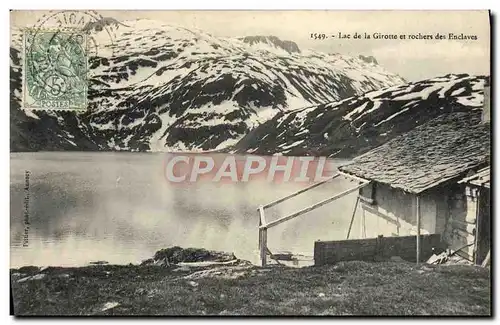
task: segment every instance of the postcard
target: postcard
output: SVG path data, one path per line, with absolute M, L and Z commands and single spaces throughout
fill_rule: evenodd
M 15 316 L 255 316 L 420 316 L 492 316 L 490 267 L 492 239 L 490 189 L 491 134 L 490 109 L 490 11 L 241 11 L 13 10 L 10 14 L 10 268 L 11 292 Z

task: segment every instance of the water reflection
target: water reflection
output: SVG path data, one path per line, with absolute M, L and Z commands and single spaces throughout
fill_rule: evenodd
M 86 153 L 53 152 L 49 153 L 11 153 L 11 217 L 11 266 L 34 265 L 82 265 L 94 260 L 105 260 L 111 263 L 134 263 L 152 256 L 156 250 L 173 245 L 197 247 L 235 252 L 236 256 L 256 262 L 257 258 L 258 219 L 256 209 L 259 205 L 289 194 L 301 188 L 305 184 L 272 184 L 265 181 L 217 184 L 207 183 L 180 186 L 167 183 L 163 174 L 164 154 L 142 153 Z M 314 241 L 318 239 L 344 239 L 355 201 L 355 193 L 301 217 L 270 229 L 268 243 L 272 250 L 283 250 L 312 255 Z M 352 185 L 343 179 L 317 188 L 271 209 L 266 216 L 269 221 L 319 201 Z M 24 182 L 24 170 L 31 171 L 29 211 L 30 226 L 28 247 L 22 247 L 24 228 L 23 218 Z

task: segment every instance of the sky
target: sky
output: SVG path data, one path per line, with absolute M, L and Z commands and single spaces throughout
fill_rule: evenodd
M 236 37 L 255 35 L 273 35 L 282 39 L 296 42 L 302 50 L 308 48 L 325 52 L 346 54 L 356 56 L 361 54 L 374 56 L 381 66 L 411 81 L 415 81 L 452 73 L 464 73 L 484 75 L 490 75 L 490 31 L 489 12 L 483 11 L 323 11 L 158 11 L 97 11 L 103 17 L 112 17 L 122 21 L 145 18 L 203 30 L 215 36 Z M 24 27 L 32 26 L 46 12 L 38 11 L 12 11 L 11 16 L 11 26 Z M 447 37 L 442 40 L 408 40 L 409 34 L 418 34 L 435 36 L 439 32 Z M 471 35 L 476 35 L 477 40 L 448 40 L 448 33 Z M 335 39 L 311 39 L 311 33 L 330 35 L 337 35 Z M 398 39 L 374 39 L 376 33 L 387 35 L 396 35 Z M 371 39 L 352 39 L 354 33 L 369 34 Z M 351 39 L 338 39 L 339 32 L 343 34 L 351 34 Z M 399 39 L 400 34 L 406 35 L 408 39 Z

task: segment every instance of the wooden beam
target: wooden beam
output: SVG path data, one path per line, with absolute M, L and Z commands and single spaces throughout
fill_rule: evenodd
M 262 227 L 262 223 L 260 219 L 259 222 L 259 238 L 258 243 L 259 255 L 261 251 L 262 237 L 262 232 L 260 228 L 261 225 Z
M 362 219 L 360 224 L 361 236 L 362 238 L 366 238 L 366 220 L 365 209 L 363 209 L 362 212 Z
M 260 251 L 261 266 L 264 267 L 267 265 L 267 229 L 265 228 L 260 228 L 259 231 L 261 235 L 260 238 L 261 238 Z
M 420 232 L 421 224 L 420 226 L 421 221 L 420 208 L 420 197 L 418 194 L 416 197 L 416 204 L 417 224 L 417 228 L 416 247 L 416 263 L 419 264 L 420 262 L 420 257 L 421 249 L 420 244 L 421 246 L 420 239 Z
M 339 170 L 338 173 L 343 176 L 353 179 L 359 182 L 367 183 L 371 182 L 369 180 L 346 173 Z
M 264 209 L 266 209 L 274 206 L 285 201 L 294 197 L 311 189 L 315 188 L 328 182 L 340 176 L 338 173 L 328 179 L 317 183 L 305 188 L 298 191 L 287 196 L 274 201 L 263 206 Z
M 357 196 L 357 199 L 354 207 L 353 212 L 350 223 L 346 239 L 349 239 L 350 234 L 352 227 L 355 216 L 356 211 L 359 203 L 360 197 L 361 196 Z
M 258 210 L 259 212 L 260 224 L 259 226 L 265 225 L 266 223 L 264 211 L 264 207 L 263 206 L 259 206 Z
M 319 202 L 289 215 L 276 220 L 270 222 L 266 225 L 263 225 L 259 228 L 270 228 L 277 225 L 289 220 L 297 217 L 310 211 L 320 207 L 342 197 L 351 193 L 368 184 L 366 183 L 362 183 L 350 189 L 340 193 L 332 197 Z
M 482 263 L 481 266 L 484 267 L 488 266 L 490 264 L 491 254 L 490 256 L 491 250 L 489 250 L 486 256 L 486 257 Z
M 280 261 L 279 263 L 279 261 L 269 249 L 268 247 L 267 250 L 266 250 L 270 257 L 270 259 L 272 259 L 278 263 L 276 264 L 283 265 Z
M 470 234 L 474 236 L 474 240 L 473 255 L 474 264 L 478 264 L 482 261 L 479 260 L 478 251 L 480 242 L 479 239 L 483 234 L 481 232 L 481 223 L 483 220 L 480 213 L 479 202 L 480 204 L 481 197 L 479 194 L 478 197 L 474 204 L 476 208 L 475 223 L 475 234 Z M 467 229 L 466 227 L 466 232 L 468 232 Z

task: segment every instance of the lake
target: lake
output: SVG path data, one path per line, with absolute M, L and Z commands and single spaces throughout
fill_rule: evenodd
M 152 256 L 157 250 L 171 246 L 195 247 L 232 252 L 239 258 L 246 259 L 256 263 L 258 259 L 258 206 L 292 193 L 304 187 L 304 183 L 287 183 L 275 184 L 264 181 L 241 183 L 227 183 L 200 182 L 189 185 L 178 185 L 167 182 L 164 175 L 165 153 L 77 152 L 40 152 L 36 153 L 11 153 L 10 188 L 11 217 L 10 222 L 11 268 L 27 265 L 48 266 L 78 266 L 101 260 L 116 264 L 137 263 Z M 345 239 L 355 202 L 356 192 L 306 214 L 268 230 L 268 244 L 271 252 L 288 251 L 313 256 L 314 240 Z M 269 210 L 265 215 L 268 221 L 296 211 L 352 187 L 354 183 L 340 178 L 298 196 Z M 353 227 L 353 239 L 359 236 L 360 219 L 357 215 Z M 29 190 L 25 190 L 27 170 L 29 174 Z M 346 161 L 336 160 L 331 163 L 336 166 Z M 29 221 L 29 230 L 24 226 Z

